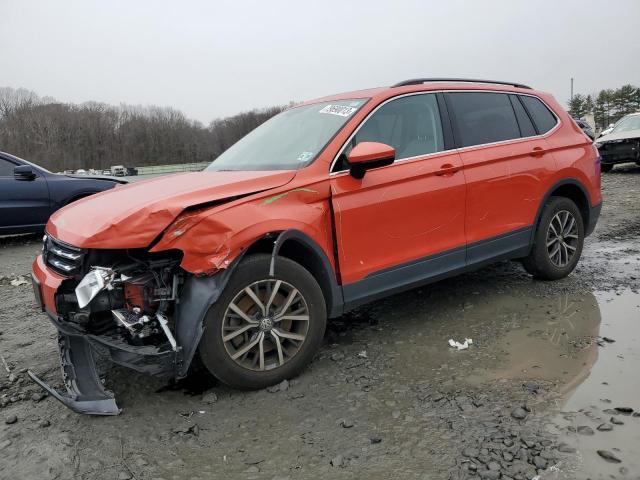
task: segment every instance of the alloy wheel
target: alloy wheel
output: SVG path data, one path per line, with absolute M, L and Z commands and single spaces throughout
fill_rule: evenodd
M 298 353 L 307 336 L 310 318 L 308 305 L 301 293 L 292 285 L 284 281 L 275 279 L 267 279 L 252 283 L 236 294 L 227 307 L 222 324 L 222 341 L 229 356 L 239 365 L 250 370 L 257 371 L 270 370 L 284 365 Z
M 550 223 L 547 231 L 546 244 L 550 261 L 557 267 L 563 268 L 569 264 L 573 258 L 577 249 L 578 243 L 578 228 L 576 220 L 572 213 L 566 210 L 561 210 L 555 214 Z

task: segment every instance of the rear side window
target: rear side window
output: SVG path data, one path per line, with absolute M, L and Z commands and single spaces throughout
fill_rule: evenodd
M 460 146 L 465 147 L 475 145 L 485 144 L 512 139 L 520 138 L 520 131 L 516 117 L 508 95 L 506 94 L 483 92 L 457 92 L 448 94 L 449 103 L 452 109 Z
M 515 112 L 518 124 L 520 128 L 521 136 L 526 137 L 534 136 L 537 134 L 533 124 L 529 116 L 521 103 L 515 95 L 510 95 L 510 99 Z
M 537 129 L 539 134 L 544 134 L 553 128 L 557 122 L 556 118 L 546 106 L 538 98 L 522 95 L 519 96 L 530 115 Z

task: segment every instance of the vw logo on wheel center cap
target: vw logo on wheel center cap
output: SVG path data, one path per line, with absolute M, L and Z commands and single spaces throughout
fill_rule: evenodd
M 273 320 L 269 317 L 265 317 L 260 320 L 258 325 L 260 330 L 263 331 L 269 331 L 273 328 L 274 324 Z

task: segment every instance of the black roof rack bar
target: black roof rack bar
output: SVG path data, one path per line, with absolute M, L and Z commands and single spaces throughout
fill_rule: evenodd
M 456 78 L 417 78 L 415 79 L 411 79 L 400 82 L 392 86 L 392 88 L 412 85 L 416 85 L 428 82 L 454 82 L 477 83 L 494 84 L 507 85 L 527 89 L 532 89 L 529 86 L 514 82 L 491 80 L 476 79 Z

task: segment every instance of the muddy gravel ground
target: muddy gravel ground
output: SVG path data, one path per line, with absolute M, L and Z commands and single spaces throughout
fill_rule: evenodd
M 60 385 L 55 330 L 34 305 L 31 284 L 22 284 L 40 247 L 38 238 L 0 238 L 0 478 L 5 479 L 271 479 L 362 478 L 453 479 L 640 478 L 640 167 L 618 168 L 603 177 L 604 207 L 596 233 L 587 239 L 581 262 L 573 274 L 559 282 L 534 282 L 517 263 L 508 262 L 395 296 L 360 309 L 330 323 L 322 349 L 304 374 L 275 388 L 253 392 L 235 391 L 218 384 L 204 373 L 196 373 L 176 386 L 114 367 L 108 371 L 107 386 L 115 392 L 123 413 L 116 417 L 91 417 L 74 414 L 50 397 L 45 397 L 24 373 L 30 368 L 53 384 Z M 449 339 L 474 341 L 468 349 L 459 351 L 448 345 Z

